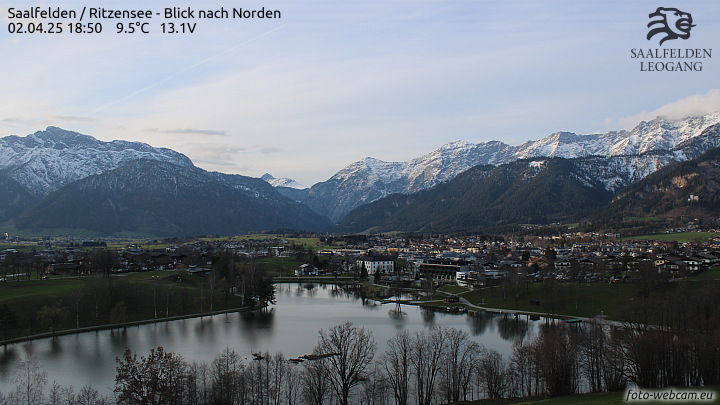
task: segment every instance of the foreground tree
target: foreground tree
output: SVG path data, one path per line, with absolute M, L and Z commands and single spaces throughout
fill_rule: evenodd
M 433 401 L 435 394 L 436 381 L 440 372 L 445 348 L 446 334 L 446 328 L 435 327 L 430 333 L 421 332 L 417 332 L 413 341 L 413 348 L 411 361 L 415 378 L 415 385 L 416 393 L 419 405 L 430 405 Z
M 374 358 L 376 343 L 372 336 L 372 332 L 356 326 L 351 322 L 332 327 L 326 332 L 321 329 L 319 333 L 320 341 L 316 351 L 327 357 L 326 365 L 328 378 L 334 391 L 342 405 L 348 405 L 351 390 L 366 378 L 366 370 Z
M 382 357 L 381 363 L 387 375 L 388 381 L 393 390 L 396 405 L 408 405 L 411 370 L 412 338 L 407 330 L 403 330 L 388 341 L 388 348 Z
M 306 361 L 303 365 L 303 369 L 300 375 L 300 380 L 302 388 L 302 396 L 306 403 L 314 405 L 322 405 L 328 392 L 329 388 L 328 378 L 326 377 L 328 368 L 326 364 L 327 358 L 319 358 L 315 360 Z M 316 347 L 313 352 L 313 356 L 320 356 L 319 347 Z
M 128 348 L 124 354 L 123 359 L 116 359 L 118 363 L 116 378 L 116 384 L 114 389 L 119 404 L 179 404 L 184 397 L 187 385 L 187 363 L 178 355 L 164 351 L 162 347 L 152 350 L 147 358 L 142 356 L 139 360 Z
M 17 367 L 14 374 L 13 379 L 16 388 L 15 392 L 17 403 L 31 405 L 43 403 L 44 395 L 43 390 L 47 382 L 47 374 L 40 366 L 37 357 L 32 356 L 20 362 Z

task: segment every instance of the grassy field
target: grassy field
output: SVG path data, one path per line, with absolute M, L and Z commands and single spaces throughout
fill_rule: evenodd
M 277 258 L 266 258 L 253 261 L 259 266 L 265 270 L 270 276 L 280 276 L 285 277 L 294 276 L 294 269 L 303 264 L 304 262 L 293 257 L 279 257 Z
M 620 283 L 613 284 L 599 283 L 586 284 L 566 283 L 560 283 L 554 312 L 559 315 L 589 317 L 604 315 L 611 319 L 618 319 L 622 316 L 625 306 L 632 305 L 635 298 L 635 289 L 632 284 Z M 521 289 L 517 304 L 513 293 L 509 293 L 505 297 L 501 287 L 492 287 L 459 294 L 464 298 L 477 305 L 493 308 L 499 308 L 531 312 L 547 313 L 548 308 L 542 283 L 532 283 Z M 540 300 L 540 306 L 532 304 L 529 300 Z
M 683 232 L 681 233 L 671 233 L 653 234 L 621 238 L 622 241 L 633 240 L 651 240 L 674 241 L 679 243 L 696 242 L 704 242 L 719 235 L 707 232 Z
M 49 325 L 41 315 L 43 308 L 56 308 L 61 310 L 57 330 L 71 329 L 77 326 L 83 327 L 153 319 L 161 317 L 194 314 L 209 311 L 211 298 L 207 286 L 201 286 L 199 280 L 191 278 L 179 283 L 173 272 L 163 272 L 157 271 L 118 275 L 108 278 L 95 277 L 91 278 L 53 278 L 46 280 L 10 281 L 0 282 L 0 304 L 7 304 L 18 320 L 19 325 L 6 331 L 8 338 L 31 335 L 50 331 Z M 241 297 L 216 293 L 212 298 L 214 311 L 242 307 Z M 6 330 L 1 332 L 0 339 L 4 339 Z
M 441 287 L 437 290 L 448 293 L 453 294 L 465 293 L 465 292 L 469 291 L 469 289 L 455 285 L 449 285 Z

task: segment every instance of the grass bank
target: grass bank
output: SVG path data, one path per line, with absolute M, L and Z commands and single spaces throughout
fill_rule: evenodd
M 189 278 L 179 283 L 173 272 L 156 271 L 113 276 L 108 278 L 97 277 L 83 278 L 52 278 L 47 280 L 9 281 L 0 283 L 0 305 L 7 306 L 8 310 L 0 321 L 7 322 L 7 312 L 11 313 L 10 325 L 4 324 L 0 333 L 0 340 L 10 339 L 59 331 L 131 322 L 152 321 L 156 319 L 207 313 L 211 311 L 233 310 L 242 307 L 242 297 L 218 293 L 210 294 L 208 287 L 198 279 Z

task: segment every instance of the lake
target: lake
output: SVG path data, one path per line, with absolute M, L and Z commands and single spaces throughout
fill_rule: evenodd
M 415 306 L 403 305 L 404 317 L 391 316 L 390 311 L 396 304 L 376 305 L 372 302 L 366 302 L 334 285 L 311 284 L 277 284 L 277 304 L 263 311 L 234 313 L 135 326 L 126 329 L 89 332 L 9 345 L 6 350 L 0 348 L 0 392 L 7 393 L 12 390 L 12 376 L 17 363 L 30 355 L 36 355 L 48 376 L 48 386 L 55 380 L 63 387 L 73 385 L 76 392 L 84 385 L 90 384 L 104 394 L 110 393 L 114 385 L 116 358 L 121 357 L 127 346 L 140 356 L 146 356 L 152 348 L 163 346 L 166 351 L 181 354 L 187 361 L 210 362 L 226 347 L 232 348 L 243 357 L 251 359 L 254 352 L 282 352 L 287 359 L 311 353 L 318 340 L 318 331 L 349 321 L 372 331 L 378 346 L 378 354 L 385 350 L 387 340 L 403 329 L 418 331 L 438 325 L 464 330 L 485 347 L 495 349 L 507 357 L 511 352 L 514 341 L 535 337 L 541 321 L 529 321 L 523 316 L 518 319 L 511 316 L 484 313 L 478 316 L 427 311 Z

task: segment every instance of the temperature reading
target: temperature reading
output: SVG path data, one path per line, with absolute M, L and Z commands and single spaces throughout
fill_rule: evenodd
M 123 23 L 116 23 L 117 33 L 123 33 L 132 34 L 138 32 L 144 33 L 145 34 L 149 33 L 149 28 L 148 30 L 149 23 L 133 22 L 127 24 Z

